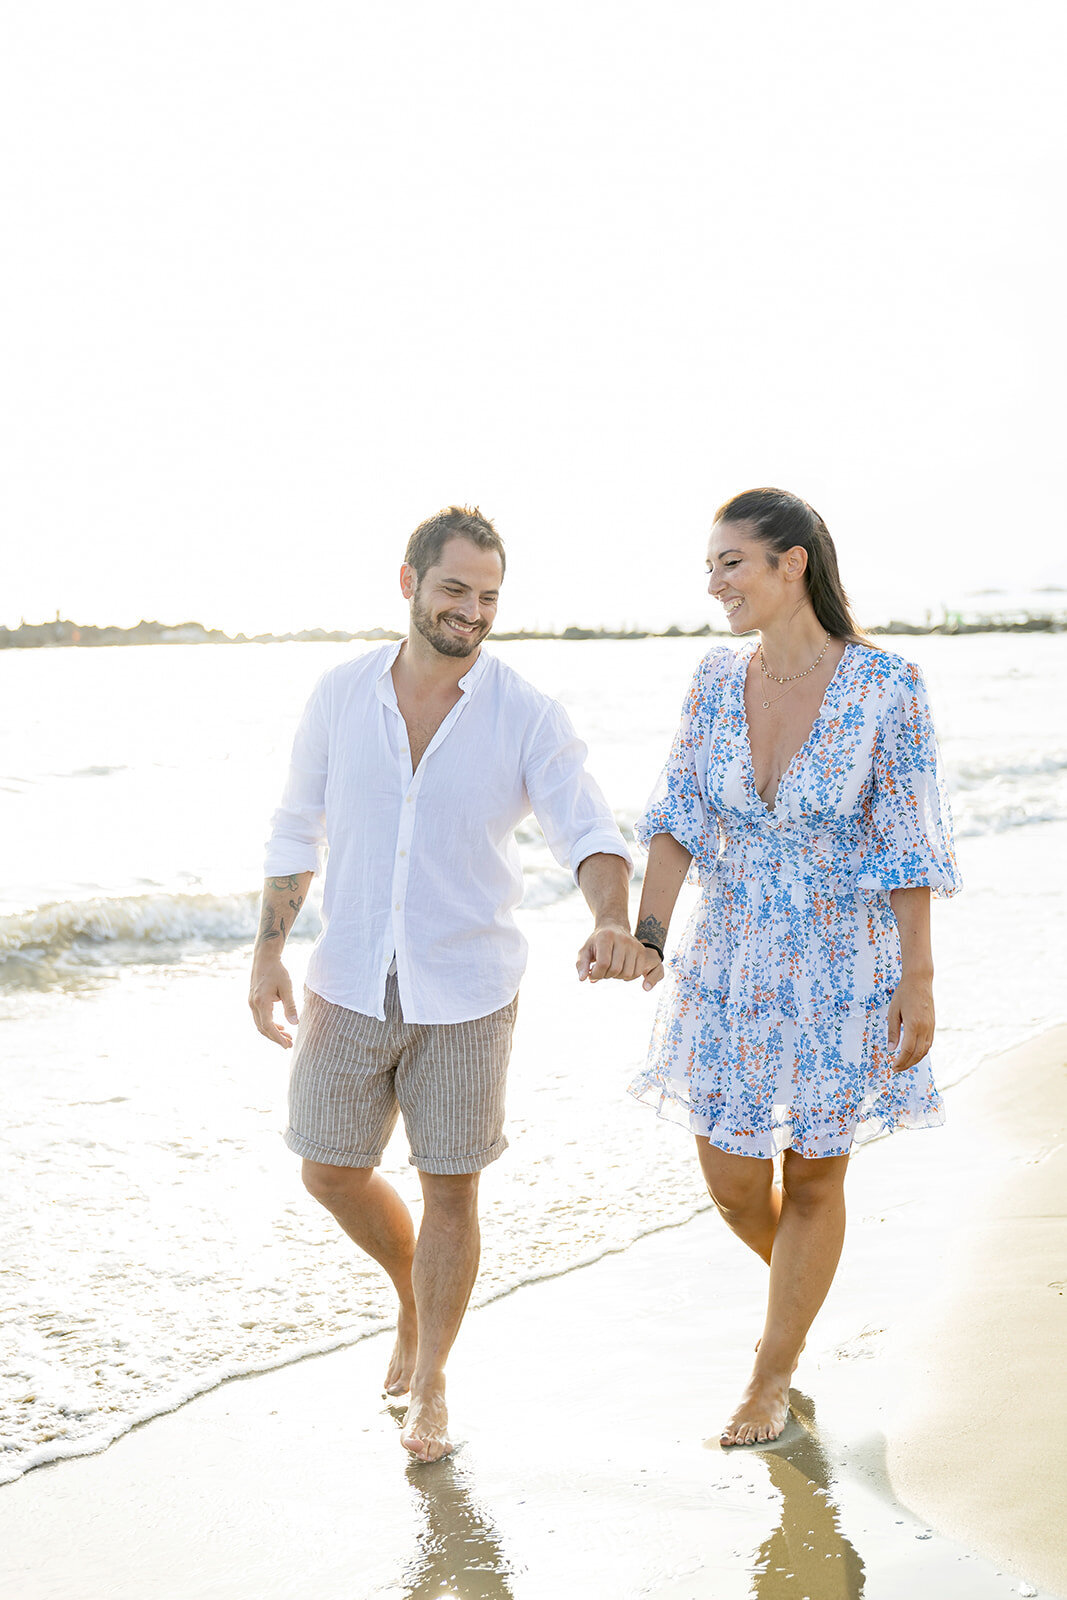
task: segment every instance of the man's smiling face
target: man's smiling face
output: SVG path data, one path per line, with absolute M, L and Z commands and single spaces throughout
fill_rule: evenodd
M 416 580 L 410 599 L 411 622 L 431 646 L 443 655 L 462 658 L 473 654 L 490 631 L 495 618 L 503 573 L 500 559 L 495 551 L 483 549 L 465 537 L 451 538 L 443 547 L 438 562 L 418 581 L 412 568 L 405 566 L 402 574 Z

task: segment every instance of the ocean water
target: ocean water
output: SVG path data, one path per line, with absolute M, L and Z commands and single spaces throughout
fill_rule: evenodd
M 0 1481 L 55 1456 L 90 1450 L 220 1380 L 353 1340 L 388 1323 L 392 1304 L 378 1270 L 363 1262 L 299 1185 L 297 1164 L 281 1144 L 287 1058 L 255 1034 L 244 1002 L 264 834 L 280 787 L 295 720 L 318 673 L 354 652 L 352 646 L 280 645 L 2 652 L 0 674 Z M 484 1252 L 476 1302 L 581 1263 L 706 1207 L 688 1141 L 622 1092 L 643 1054 L 654 998 L 620 985 L 578 988 L 572 961 L 587 928 L 583 904 L 530 821 L 519 834 L 528 889 L 521 916 L 531 947 L 509 1087 L 509 1152 L 483 1178 Z M 1061 712 L 1067 679 L 1067 636 L 987 636 L 893 640 L 926 671 L 942 736 L 967 894 L 934 909 L 939 1013 L 937 1077 L 949 1087 L 990 1054 L 1064 1017 L 1063 958 L 1067 951 L 1067 736 Z M 707 643 L 697 640 L 500 644 L 499 654 L 566 705 L 590 747 L 590 763 L 628 833 L 667 750 L 685 684 Z M 386 1169 L 414 1203 L 418 1188 L 401 1138 L 388 1151 Z M 288 950 L 299 981 L 317 922 L 310 905 Z

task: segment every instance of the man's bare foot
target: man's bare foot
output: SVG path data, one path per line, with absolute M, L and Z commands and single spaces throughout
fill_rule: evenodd
M 398 1314 L 397 1337 L 382 1388 L 387 1395 L 399 1396 L 408 1392 L 415 1364 L 417 1349 L 417 1325 L 414 1311 L 408 1311 L 401 1307 Z
M 765 1377 L 754 1373 L 739 1404 L 720 1436 L 720 1443 L 724 1445 L 745 1445 L 769 1442 L 779 1437 L 785 1427 L 789 1411 L 789 1379 L 784 1377 Z
M 451 1453 L 454 1448 L 448 1437 L 448 1419 L 443 1379 L 413 1397 L 407 1413 L 401 1435 L 401 1442 L 417 1460 L 428 1463 L 438 1461 Z

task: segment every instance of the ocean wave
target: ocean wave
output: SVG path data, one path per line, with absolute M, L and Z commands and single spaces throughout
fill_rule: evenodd
M 966 790 L 990 783 L 1007 783 L 1052 777 L 1067 771 L 1067 749 L 1005 763 L 994 754 L 954 764 L 950 770 L 950 785 L 952 789 Z
M 972 838 L 993 835 L 1020 828 L 1067 821 L 1067 802 L 1042 806 L 1015 804 L 1007 800 L 1000 804 L 989 804 L 968 808 L 957 803 L 953 807 L 954 831 L 956 838 Z
M 64 980 L 73 970 L 153 958 L 151 952 L 175 946 L 213 944 L 252 940 L 256 932 L 259 897 L 255 892 L 227 895 L 162 892 L 139 896 L 105 897 L 54 903 L 0 917 L 0 987 L 49 987 Z M 309 907 L 294 936 L 302 938 L 314 937 L 320 925 L 313 907 Z
M 368 1327 L 338 1332 L 332 1336 L 280 1348 L 272 1357 L 250 1362 L 235 1360 L 217 1363 L 205 1373 L 190 1374 L 133 1406 L 112 1405 L 107 1413 L 93 1408 L 56 1419 L 69 1430 L 39 1444 L 11 1441 L 0 1446 L 0 1488 L 42 1466 L 101 1453 L 133 1429 L 171 1413 L 232 1380 L 265 1375 L 311 1356 L 325 1355 L 352 1346 L 383 1331 L 390 1331 L 396 1324 L 379 1321 Z
M 1006 762 L 993 753 L 972 758 L 949 768 L 949 790 L 957 834 L 960 838 L 992 835 L 1022 827 L 1067 819 L 1067 751 L 1053 751 L 1042 755 L 1036 754 Z
M 137 770 L 129 765 L 91 764 L 70 770 L 32 772 L 27 775 L 8 773 L 0 774 L 0 788 L 5 792 L 23 794 L 32 786 L 46 784 L 53 780 L 63 780 L 93 777 L 108 777 Z
M 49 776 L 61 778 L 105 777 L 132 770 L 128 765 L 90 765 L 70 772 L 53 773 Z
M 174 1381 L 165 1381 L 143 1393 L 113 1394 L 107 1411 L 81 1400 L 74 1406 L 54 1407 L 48 1423 L 58 1430 L 43 1443 L 13 1438 L 0 1448 L 0 1488 L 42 1466 L 100 1453 L 135 1428 L 176 1411 L 196 1399 L 236 1379 L 263 1376 L 313 1356 L 328 1355 L 392 1331 L 396 1324 L 392 1319 L 366 1315 L 321 1337 L 298 1337 L 249 1361 L 232 1356 Z M 511 1295 L 592 1267 L 607 1258 L 625 1253 L 640 1241 L 681 1227 L 710 1209 L 710 1203 L 685 1198 L 668 1220 L 624 1226 L 610 1238 L 591 1242 L 561 1265 L 549 1265 L 540 1270 L 505 1273 L 499 1281 L 481 1286 L 470 1303 L 473 1312 Z M 35 1376 L 34 1388 L 48 1389 L 54 1374 L 47 1364 Z M 25 1355 L 12 1351 L 12 1360 L 25 1368 Z M 285 1323 L 286 1330 L 297 1332 L 297 1324 Z
M 527 911 L 543 909 L 577 891 L 573 875 L 566 868 L 561 868 L 554 863 L 549 867 L 543 867 L 534 871 L 526 870 L 522 908 Z
M 180 950 L 252 941 L 256 933 L 259 891 L 226 894 L 160 891 L 141 895 L 107 895 L 53 902 L 0 917 L 0 988 L 49 988 L 78 981 L 78 975 L 96 982 L 101 968 L 180 958 Z M 1066 755 L 1054 754 L 1002 766 L 992 756 L 963 763 L 950 773 L 950 790 L 957 837 L 969 839 L 1067 819 Z M 523 909 L 528 912 L 544 911 L 576 891 L 572 873 L 554 860 L 534 819 L 528 817 L 516 831 L 524 877 Z M 309 901 L 292 936 L 302 940 L 316 937 L 321 927 L 317 904 Z M 616 817 L 631 846 L 640 883 L 645 853 L 633 844 L 632 818 Z
M 107 967 L 178 958 L 182 950 L 251 941 L 255 937 L 259 907 L 259 892 L 228 894 L 160 892 L 135 896 L 103 896 L 48 904 L 0 917 L 0 989 L 27 988 L 48 989 Z M 524 909 L 543 909 L 576 891 L 571 872 L 559 867 L 544 849 L 545 858 L 525 861 Z M 316 937 L 322 927 L 317 905 L 309 900 L 291 937 L 305 941 Z

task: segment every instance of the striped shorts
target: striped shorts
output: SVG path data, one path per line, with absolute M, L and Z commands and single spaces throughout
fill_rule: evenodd
M 289 1092 L 289 1124 L 284 1141 L 293 1152 L 314 1162 L 345 1167 L 377 1167 L 400 1112 L 403 1116 L 412 1166 L 430 1174 L 468 1174 L 481 1171 L 508 1148 L 503 1132 L 505 1085 L 518 997 L 497 1012 L 467 1022 L 451 1024 L 407 1024 L 402 1017 L 396 975 L 388 976 L 384 1021 L 338 1006 L 307 989 L 294 1052 Z

